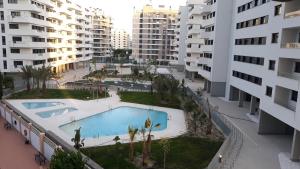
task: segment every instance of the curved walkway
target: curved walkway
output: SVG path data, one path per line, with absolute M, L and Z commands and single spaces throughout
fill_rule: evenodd
M 28 145 L 24 144 L 24 140 L 23 137 L 18 134 L 16 130 L 12 129 L 6 130 L 3 126 L 5 122 L 4 119 L 0 118 L 0 169 L 41 169 L 45 168 L 46 169 L 46 167 L 40 167 L 35 161 L 34 156 L 37 151 L 30 145 Z

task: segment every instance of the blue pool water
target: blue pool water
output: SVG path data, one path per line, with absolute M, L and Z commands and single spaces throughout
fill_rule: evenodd
M 55 110 L 46 111 L 35 113 L 42 118 L 47 118 L 59 115 L 66 113 L 72 112 L 78 110 L 78 109 L 70 107 L 70 108 L 55 109 Z
M 64 105 L 63 103 L 59 102 L 25 102 L 21 104 L 26 107 L 28 109 L 33 109 L 42 108 L 55 106 L 60 105 Z
M 154 124 L 160 123 L 161 124 L 160 128 L 153 129 L 153 131 L 163 130 L 167 128 L 167 124 L 168 118 L 167 113 L 159 111 L 138 108 L 130 107 L 120 107 L 115 109 L 101 113 L 70 123 L 60 126 L 60 129 L 67 133 L 70 136 L 74 136 L 74 130 L 81 127 L 81 137 L 86 138 L 95 138 L 99 136 L 107 136 L 127 134 L 129 125 L 140 129 L 140 128 L 144 126 L 144 122 L 149 116 L 153 123 Z

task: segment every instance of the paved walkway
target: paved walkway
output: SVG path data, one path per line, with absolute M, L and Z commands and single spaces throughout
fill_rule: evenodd
M 205 96 L 209 98 L 211 104 L 219 107 L 219 111 L 229 116 L 234 117 L 229 119 L 245 134 L 244 144 L 241 150 L 241 152 L 237 160 L 235 165 L 235 169 L 280 169 L 279 159 L 278 160 L 278 156 L 280 152 L 290 152 L 291 148 L 292 136 L 276 135 L 257 135 L 258 128 L 258 124 L 251 121 L 246 114 L 250 111 L 246 108 L 239 108 L 237 102 L 229 102 L 222 98 L 217 98 L 204 94 Z M 199 83 L 186 80 L 186 84 L 193 90 L 197 90 L 198 86 L 203 86 L 203 83 Z M 173 71 L 175 78 L 180 80 L 184 77 L 184 73 Z M 283 167 L 282 169 L 286 169 L 289 167 Z
M 26 145 L 24 144 L 24 140 L 15 129 L 8 130 L 4 129 L 3 124 L 4 126 L 4 119 L 0 118 L 0 169 L 43 169 L 43 167 L 41 167 L 35 162 L 34 157 L 34 156 L 37 151 L 30 145 Z

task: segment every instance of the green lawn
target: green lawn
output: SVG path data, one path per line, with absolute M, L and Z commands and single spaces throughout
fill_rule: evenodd
M 209 163 L 220 147 L 222 143 L 220 142 L 215 142 L 210 140 L 198 138 L 188 137 L 180 137 L 176 138 L 170 139 L 170 151 L 167 156 L 166 169 L 204 169 Z M 128 151 L 130 145 L 126 144 L 121 145 L 121 150 L 116 150 L 115 146 L 94 147 L 92 148 L 82 149 L 82 152 L 88 156 L 93 160 L 103 167 L 109 169 L 137 169 L 134 165 L 128 161 Z M 157 141 L 153 141 L 152 146 L 152 159 L 156 161 L 156 165 L 155 169 L 162 169 L 163 163 L 163 152 L 160 145 Z M 136 143 L 135 146 L 136 154 L 141 154 L 142 147 L 142 143 Z
M 86 100 L 93 99 L 93 96 L 91 92 L 86 90 L 75 90 L 57 89 L 47 89 L 44 93 L 38 90 L 34 89 L 35 90 L 28 91 L 24 91 L 16 93 L 10 96 L 9 99 L 75 99 Z M 105 97 L 105 93 L 103 91 L 103 94 L 97 97 L 99 98 L 103 98 Z M 86 98 L 90 97 L 89 98 L 89 99 Z
M 168 103 L 164 103 L 160 102 L 159 97 L 156 92 L 152 94 L 149 92 L 131 92 L 123 91 L 125 92 L 120 92 L 120 95 L 121 101 L 126 102 L 136 103 L 141 104 L 157 106 L 174 108 L 179 109 L 180 109 L 181 104 L 179 99 L 176 97 L 175 97 Z

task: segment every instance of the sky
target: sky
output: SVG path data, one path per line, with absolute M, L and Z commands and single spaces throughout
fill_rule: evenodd
M 107 15 L 111 16 L 113 20 L 113 28 L 116 29 L 121 29 L 126 30 L 130 35 L 132 31 L 132 18 L 134 6 L 136 9 L 140 9 L 145 5 L 150 3 L 150 0 L 74 0 L 74 2 L 82 6 L 87 7 L 93 7 L 103 9 L 104 13 Z M 171 7 L 170 6 L 174 9 L 178 9 L 180 5 L 185 5 L 186 1 L 187 0 L 152 0 L 152 4 L 153 6 L 164 5 L 167 7 Z

